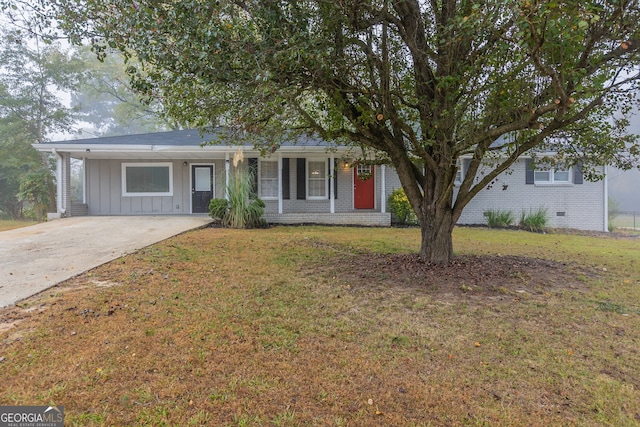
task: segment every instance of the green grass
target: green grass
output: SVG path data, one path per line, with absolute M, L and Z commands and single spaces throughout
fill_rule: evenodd
M 3 231 L 34 225 L 38 223 L 34 221 L 20 220 L 0 220 L 0 231 Z
M 632 214 L 616 214 L 612 217 L 610 222 L 613 228 L 619 228 L 640 230 L 640 211 L 634 215 Z
M 382 269 L 362 280 L 361 273 L 372 271 L 367 259 L 375 255 L 417 252 L 420 230 L 411 228 L 393 229 L 338 227 L 277 227 L 261 230 L 204 229 L 186 233 L 103 266 L 66 283 L 67 291 L 54 290 L 24 303 L 39 310 L 7 309 L 1 318 L 22 322 L 0 335 L 1 404 L 64 404 L 68 425 L 371 426 L 559 425 L 576 426 L 636 426 L 639 418 L 640 384 L 636 374 L 640 368 L 640 248 L 637 240 L 477 228 L 455 228 L 454 246 L 457 255 L 513 255 L 562 262 L 574 279 L 569 282 L 535 288 L 533 278 L 513 272 L 519 294 L 496 277 L 495 292 L 478 293 L 471 277 L 437 289 L 392 281 L 391 270 Z M 96 287 L 93 280 L 117 284 L 111 287 Z

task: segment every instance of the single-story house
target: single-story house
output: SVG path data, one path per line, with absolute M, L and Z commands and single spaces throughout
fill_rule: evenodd
M 210 135 L 201 136 L 197 130 L 180 130 L 167 132 L 72 140 L 34 144 L 37 151 L 54 154 L 57 159 L 58 215 L 63 216 L 92 215 L 137 215 L 206 214 L 210 198 L 224 198 L 230 175 L 234 171 L 233 157 L 240 147 L 226 144 L 205 144 L 212 139 Z M 390 193 L 401 186 L 394 169 L 390 166 L 353 164 L 357 148 L 344 146 L 332 147 L 324 141 L 310 137 L 302 137 L 294 141 L 282 143 L 274 152 L 263 156 L 250 145 L 242 147 L 245 167 L 252 166 L 257 170 L 257 194 L 266 203 L 265 218 L 269 223 L 315 223 L 389 226 L 392 221 L 386 201 Z M 485 212 L 491 209 L 512 210 L 517 218 L 522 211 L 547 209 L 551 227 L 607 231 L 607 181 L 589 182 L 583 180 L 579 167 L 568 170 L 534 170 L 528 167 L 531 158 L 523 157 L 497 179 L 492 186 L 483 190 L 465 209 L 459 224 L 486 224 Z M 79 195 L 72 197 L 71 184 L 72 159 L 81 163 L 82 188 Z M 465 173 L 466 162 L 462 160 L 460 176 Z

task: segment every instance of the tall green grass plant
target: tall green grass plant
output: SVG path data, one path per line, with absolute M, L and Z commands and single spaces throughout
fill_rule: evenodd
M 514 215 L 512 211 L 494 210 L 487 210 L 484 214 L 487 219 L 488 225 L 491 228 L 508 228 L 513 224 L 515 219 Z
M 548 224 L 548 210 L 545 208 L 540 208 L 534 211 L 530 209 L 528 214 L 524 211 L 522 212 L 520 222 L 520 226 L 525 229 L 532 232 L 542 232 Z
M 264 202 L 256 196 L 254 185 L 256 172 L 252 169 L 243 169 L 242 165 L 244 157 L 241 150 L 234 155 L 233 161 L 235 172 L 230 178 L 227 187 L 227 192 L 228 200 L 222 199 L 212 199 L 209 205 L 209 214 L 214 218 L 220 218 L 224 226 L 232 228 L 238 228 L 243 229 L 264 227 L 266 223 L 262 216 L 264 212 L 265 206 Z

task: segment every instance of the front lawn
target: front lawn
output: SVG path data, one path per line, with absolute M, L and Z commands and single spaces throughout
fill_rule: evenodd
M 186 233 L 87 272 L 17 306 L 0 311 L 0 405 L 64 405 L 67 426 L 395 426 L 520 425 L 631 426 L 640 424 L 640 239 L 465 228 L 456 229 L 453 239 L 458 258 L 450 267 L 436 267 L 416 263 L 411 253 L 418 250 L 419 230 L 335 227 L 275 227 L 249 231 L 208 228 Z

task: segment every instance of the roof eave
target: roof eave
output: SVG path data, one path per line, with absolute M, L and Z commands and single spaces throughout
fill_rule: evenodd
M 41 143 L 31 145 L 40 152 L 47 152 L 51 153 L 55 152 L 78 153 L 86 152 L 97 153 L 143 153 L 147 152 L 152 153 L 156 152 L 173 153 L 210 152 L 215 153 L 231 153 L 236 151 L 241 148 L 244 152 L 258 152 L 254 146 L 202 145 L 204 146 L 151 145 L 131 144 L 127 145 L 89 144 Z M 293 145 L 281 147 L 276 151 L 291 153 L 310 152 L 325 152 L 333 150 L 339 152 L 349 152 L 349 147 L 306 146 L 299 146 Z

